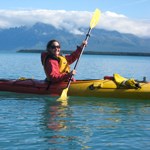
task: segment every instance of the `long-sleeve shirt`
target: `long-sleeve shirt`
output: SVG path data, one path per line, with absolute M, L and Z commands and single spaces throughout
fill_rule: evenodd
M 41 54 L 41 60 L 43 65 L 44 65 L 45 72 L 47 77 L 51 83 L 61 82 L 62 81 L 66 81 L 70 78 L 71 74 L 72 73 L 60 73 L 59 61 L 55 59 L 51 58 L 46 59 L 45 63 L 43 64 L 43 62 L 47 56 L 48 54 L 48 52 L 44 52 L 42 53 Z M 69 65 L 73 63 L 73 62 L 77 60 L 81 52 L 81 48 L 79 47 L 77 47 L 77 50 L 73 52 L 69 55 L 66 55 L 65 57 Z

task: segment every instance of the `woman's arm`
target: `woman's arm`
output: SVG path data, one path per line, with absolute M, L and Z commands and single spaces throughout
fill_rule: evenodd
M 78 59 L 82 50 L 83 46 L 86 46 L 87 45 L 87 41 L 83 41 L 81 45 L 79 47 L 78 45 L 76 51 L 73 52 L 69 55 L 67 55 L 65 56 L 67 60 L 69 65 L 73 63 L 74 61 Z

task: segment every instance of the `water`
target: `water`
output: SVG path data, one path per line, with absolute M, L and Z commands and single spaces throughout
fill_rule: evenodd
M 63 106 L 56 102 L 56 98 L 52 98 L 45 96 L 34 96 L 19 94 L 21 95 L 9 94 L 0 94 L 0 150 L 12 150 L 25 149 L 40 150 L 81 149 L 97 149 L 108 150 L 113 149 L 117 150 L 140 149 L 149 149 L 150 145 L 149 139 L 150 135 L 150 100 L 133 100 L 111 99 L 80 97 L 70 97 L 69 100 L 68 106 Z M 145 76 L 150 80 L 150 72 L 149 68 L 150 61 L 149 57 L 106 56 L 84 55 L 80 60 L 77 71 L 76 79 L 102 78 L 106 75 L 113 75 L 113 73 L 118 73 L 126 77 L 133 77 L 140 80 Z M 40 79 L 46 78 L 40 62 L 40 54 L 2 53 L 0 55 L 0 78 L 13 78 L 26 77 Z

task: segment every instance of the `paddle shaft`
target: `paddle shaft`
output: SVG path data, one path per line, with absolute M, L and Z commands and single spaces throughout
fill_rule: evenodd
M 75 70 L 82 55 L 85 48 L 85 45 L 84 45 L 78 58 L 75 64 L 74 69 Z M 88 33 L 86 35 L 85 41 L 89 41 L 87 40 L 89 39 L 92 28 L 89 28 Z M 73 78 L 73 74 L 71 74 L 71 75 L 68 82 L 67 87 L 68 89 L 70 87 L 72 76 Z

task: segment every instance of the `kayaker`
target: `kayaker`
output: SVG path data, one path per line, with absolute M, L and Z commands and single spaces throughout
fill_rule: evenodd
M 46 51 L 42 52 L 41 55 L 41 61 L 44 68 L 44 69 L 46 76 L 46 81 L 53 83 L 64 81 L 68 81 L 72 73 L 74 75 L 76 74 L 76 70 L 74 70 L 70 71 L 70 67 L 69 65 L 73 63 L 73 62 L 77 60 L 84 45 L 86 46 L 87 45 L 87 41 L 83 41 L 81 45 L 76 47 L 78 48 L 77 49 L 69 55 L 63 56 L 60 53 L 61 48 L 60 43 L 56 40 L 52 40 L 47 43 Z

